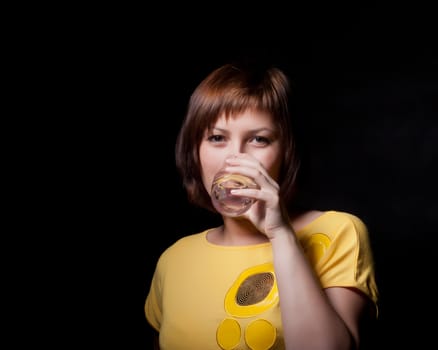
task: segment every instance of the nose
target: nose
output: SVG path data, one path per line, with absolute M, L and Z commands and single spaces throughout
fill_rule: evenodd
M 229 156 L 231 157 L 240 153 L 245 153 L 246 148 L 245 146 L 245 142 L 240 140 L 235 140 L 231 142 L 230 143 L 229 152 Z

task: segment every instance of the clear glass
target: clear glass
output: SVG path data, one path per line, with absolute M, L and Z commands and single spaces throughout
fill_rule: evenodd
M 211 195 L 212 203 L 218 212 L 226 216 L 235 217 L 241 215 L 249 209 L 256 200 L 252 198 L 231 195 L 230 190 L 235 189 L 258 188 L 258 185 L 250 178 L 244 175 L 228 173 L 221 170 L 216 175 L 212 184 Z

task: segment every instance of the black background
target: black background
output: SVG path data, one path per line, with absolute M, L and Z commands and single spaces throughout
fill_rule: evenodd
M 70 180 L 69 237 L 75 258 L 66 268 L 67 281 L 62 290 L 68 296 L 67 311 L 78 315 L 75 321 L 63 324 L 66 344 L 112 345 L 125 349 L 148 349 L 148 328 L 144 316 L 143 306 L 156 260 L 161 252 L 179 237 L 196 232 L 218 222 L 216 217 L 188 205 L 174 166 L 174 143 L 190 94 L 202 78 L 218 65 L 239 57 L 254 57 L 277 64 L 293 78 L 297 90 L 298 130 L 304 156 L 305 191 L 309 202 L 317 209 L 345 210 L 360 216 L 368 226 L 375 254 L 377 278 L 381 296 L 379 321 L 375 337 L 376 344 L 393 348 L 412 346 L 422 348 L 435 340 L 436 295 L 435 288 L 437 233 L 436 175 L 438 126 L 437 25 L 432 9 L 419 2 L 414 5 L 385 2 L 352 5 L 348 3 L 295 5 L 244 6 L 224 2 L 211 4 L 212 9 L 186 5 L 155 8 L 94 9 L 87 19 L 86 30 L 72 31 L 67 35 L 74 48 L 68 52 L 68 75 L 75 82 L 71 98 L 71 147 L 66 153 L 71 164 L 67 173 Z

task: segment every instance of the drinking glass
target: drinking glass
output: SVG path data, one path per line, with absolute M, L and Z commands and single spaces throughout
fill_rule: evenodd
M 260 188 L 251 178 L 244 175 L 233 173 L 228 173 L 221 169 L 215 176 L 212 184 L 211 195 L 212 203 L 218 212 L 226 216 L 235 217 L 241 215 L 249 209 L 256 200 L 253 198 L 239 196 L 235 196 L 230 193 L 232 189 Z

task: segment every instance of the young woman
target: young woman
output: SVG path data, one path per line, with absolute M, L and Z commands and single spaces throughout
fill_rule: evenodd
M 290 84 L 286 75 L 276 67 L 258 68 L 228 64 L 215 70 L 200 83 L 191 96 L 186 116 L 178 137 L 176 147 L 176 162 L 190 201 L 194 204 L 213 211 L 218 211 L 212 204 L 211 190 L 214 177 L 224 164 L 226 172 L 248 177 L 256 183 L 256 188 L 233 189 L 230 194 L 235 198 L 247 198 L 255 200 L 249 209 L 237 216 L 222 214 L 223 224 L 182 238 L 166 249 L 158 260 L 145 305 L 146 318 L 157 334 L 156 348 L 163 350 L 180 350 L 239 349 L 266 350 L 271 349 L 328 350 L 357 349 L 361 343 L 361 324 L 368 318 L 376 317 L 378 293 L 375 281 L 373 258 L 366 226 L 357 216 L 341 211 L 295 210 L 294 199 L 297 172 L 299 167 L 290 115 Z

